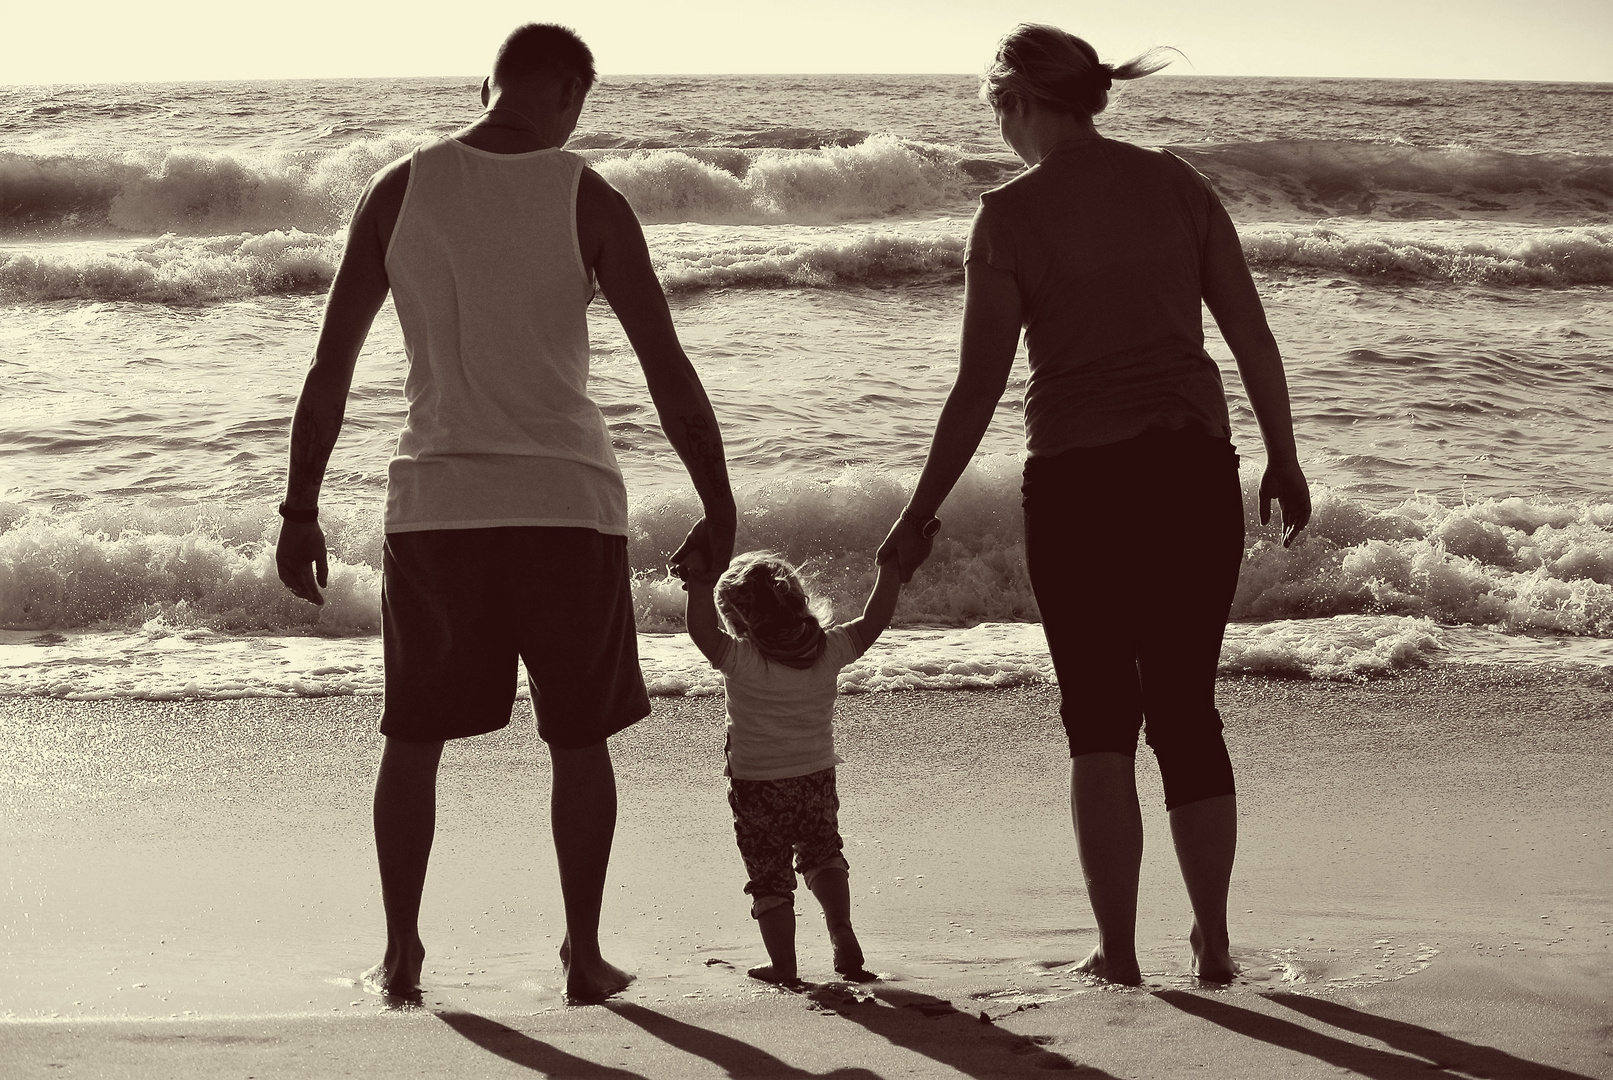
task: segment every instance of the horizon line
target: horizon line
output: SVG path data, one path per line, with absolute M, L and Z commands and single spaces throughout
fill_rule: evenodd
M 195 84 L 231 84 L 265 82 L 352 82 L 408 79 L 481 81 L 486 72 L 475 74 L 302 75 L 277 76 L 148 78 L 41 82 L 0 80 L 0 87 L 7 88 Z M 1613 80 L 1564 78 L 1547 79 L 1537 78 L 1360 75 L 1228 74 L 1160 70 L 1149 78 L 1200 79 L 1324 80 L 1390 82 L 1478 82 L 1531 83 L 1547 85 L 1613 85 Z M 599 73 L 595 86 L 609 80 L 683 79 L 694 78 L 798 78 L 981 77 L 980 71 L 874 71 L 862 72 L 826 71 L 760 72 L 636 72 Z

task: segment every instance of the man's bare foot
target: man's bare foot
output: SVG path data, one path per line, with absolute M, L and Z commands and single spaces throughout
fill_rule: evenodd
M 1232 981 L 1240 969 L 1231 957 L 1228 942 L 1221 942 L 1212 947 L 1205 944 L 1203 935 L 1196 922 L 1190 932 L 1189 938 L 1193 953 L 1192 972 L 1201 980 L 1210 982 L 1227 983 Z
M 1142 981 L 1139 965 L 1133 956 L 1123 961 L 1106 957 L 1101 947 L 1097 947 L 1082 961 L 1074 966 L 1074 970 L 1107 981 L 1123 985 L 1134 986 L 1140 985 Z
M 361 980 L 364 987 L 372 993 L 409 1000 L 418 1000 L 421 994 L 419 983 L 425 955 L 423 944 L 417 936 L 407 948 L 390 940 L 382 962 L 363 973 Z
M 566 997 L 568 1004 L 596 1004 L 623 990 L 634 981 L 635 976 L 611 964 L 598 955 L 586 959 L 573 957 L 568 933 L 560 948 L 560 958 L 566 973 Z
M 801 984 L 797 973 L 792 971 L 786 975 L 780 971 L 776 970 L 774 964 L 765 964 L 748 969 L 747 975 L 752 978 L 775 985 L 790 987 Z
M 876 981 L 878 976 L 864 969 L 864 955 L 854 931 L 847 925 L 830 931 L 834 960 L 834 970 L 848 981 L 857 982 Z

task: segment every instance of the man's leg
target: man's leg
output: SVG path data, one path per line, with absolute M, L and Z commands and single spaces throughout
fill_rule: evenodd
M 626 987 L 634 977 L 604 960 L 601 954 L 598 935 L 603 893 L 617 815 L 617 799 L 613 768 L 607 744 L 603 741 L 583 749 L 550 746 L 553 774 L 551 822 L 566 916 L 567 931 L 560 956 L 567 972 L 567 997 L 580 1002 L 597 1001 Z
M 365 979 L 390 994 L 407 995 L 418 993 L 419 979 L 425 953 L 418 931 L 418 916 L 434 832 L 436 780 L 443 742 L 407 742 L 388 737 L 381 759 L 374 796 L 373 819 L 387 930 L 387 945 L 382 963 L 365 974 Z

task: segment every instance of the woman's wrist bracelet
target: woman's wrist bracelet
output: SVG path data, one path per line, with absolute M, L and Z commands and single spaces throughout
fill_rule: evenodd
M 918 515 L 912 511 L 911 507 L 906 507 L 901 513 L 900 520 L 912 526 L 926 539 L 933 538 L 939 531 L 941 524 L 939 517 L 932 516 L 925 518 Z
M 284 519 L 291 522 L 305 524 L 317 521 L 318 515 L 318 507 L 308 508 L 292 508 L 282 501 L 277 508 L 280 516 Z

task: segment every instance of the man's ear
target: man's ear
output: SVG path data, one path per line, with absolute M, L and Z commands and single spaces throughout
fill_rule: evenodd
M 483 79 L 480 89 L 480 96 L 481 102 L 485 108 L 490 100 L 490 75 Z
M 585 94 L 581 77 L 573 77 L 560 80 L 558 102 L 559 111 L 563 113 L 574 107 Z

